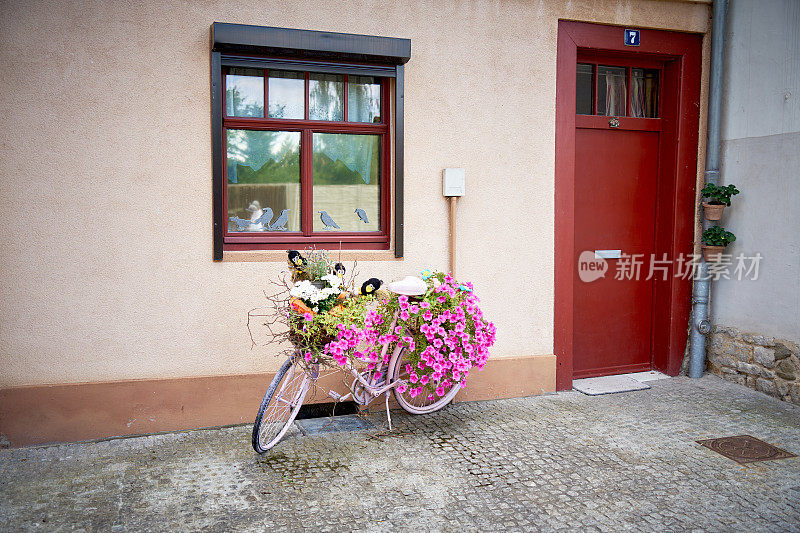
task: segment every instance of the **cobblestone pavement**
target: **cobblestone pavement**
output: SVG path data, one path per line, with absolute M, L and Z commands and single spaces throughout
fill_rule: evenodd
M 695 443 L 698 439 L 748 434 L 800 455 L 800 408 L 709 375 L 699 380 L 680 378 L 651 382 L 651 390 L 595 397 L 573 392 L 509 400 L 455 404 L 436 414 L 417 417 L 394 413 L 395 434 L 373 438 L 378 430 L 305 436 L 295 433 L 262 458 L 249 449 L 249 427 L 239 427 L 0 452 L 0 530 L 161 531 L 165 530 L 332 531 L 550 531 L 555 530 L 636 531 L 800 531 L 800 457 L 742 466 Z

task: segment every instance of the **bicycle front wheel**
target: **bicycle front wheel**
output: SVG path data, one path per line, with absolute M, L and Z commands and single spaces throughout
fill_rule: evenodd
M 406 352 L 404 348 L 397 346 L 390 362 L 390 376 L 392 381 L 403 380 L 410 386 L 403 393 L 399 393 L 396 387 L 393 389 L 396 400 L 403 409 L 412 414 L 424 414 L 433 412 L 441 409 L 451 402 L 460 388 L 459 382 L 452 383 L 449 389 L 445 390 L 443 395 L 439 396 L 425 388 L 422 393 L 412 398 L 409 388 L 413 387 L 409 380 L 409 370 L 405 367 L 413 365 L 405 356 Z
M 294 363 L 294 357 L 289 357 L 283 364 L 274 377 L 262 401 L 253 427 L 252 438 L 252 446 L 257 453 L 262 454 L 276 445 L 286 433 L 297 415 L 310 385 L 310 379 L 303 369 Z

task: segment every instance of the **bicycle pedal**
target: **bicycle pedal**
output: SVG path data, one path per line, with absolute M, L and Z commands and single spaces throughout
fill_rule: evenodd
M 342 395 L 330 389 L 328 393 L 333 399 L 339 401 L 342 396 Z

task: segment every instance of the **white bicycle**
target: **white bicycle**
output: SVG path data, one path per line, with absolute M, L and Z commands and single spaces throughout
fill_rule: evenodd
M 298 364 L 300 353 L 295 351 L 283 364 L 271 382 L 258 410 L 252 433 L 252 444 L 255 451 L 261 455 L 278 444 L 293 423 L 311 387 L 316 386 L 319 375 L 319 364 L 304 365 Z M 381 395 L 385 396 L 387 419 L 391 430 L 391 417 L 389 411 L 389 397 L 392 391 L 400 407 L 412 414 L 427 414 L 441 409 L 450 403 L 460 388 L 455 380 L 442 396 L 421 393 L 413 398 L 406 387 L 403 392 L 398 392 L 398 384 L 408 385 L 407 379 L 412 369 L 411 362 L 404 357 L 405 349 L 399 344 L 395 344 L 389 362 L 373 369 L 360 371 L 352 367 L 342 368 L 342 372 L 349 372 L 354 378 L 348 394 L 341 396 L 331 389 L 328 394 L 337 401 L 345 401 L 351 397 L 358 405 L 366 406 Z M 392 343 L 388 341 L 381 346 L 381 361 L 385 360 Z M 394 329 L 398 316 L 396 312 L 389 330 Z

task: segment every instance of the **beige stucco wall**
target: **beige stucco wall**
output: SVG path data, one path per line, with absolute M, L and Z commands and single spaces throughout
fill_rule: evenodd
M 261 372 L 277 368 L 278 361 L 263 349 L 251 349 L 245 325 L 248 310 L 263 303 L 262 291 L 283 264 L 258 261 L 212 262 L 209 70 L 209 25 L 214 21 L 403 37 L 412 39 L 412 58 L 406 69 L 405 260 L 387 260 L 385 252 L 359 264 L 361 272 L 388 280 L 447 264 L 447 205 L 441 194 L 441 170 L 446 167 L 466 167 L 468 193 L 459 203 L 458 277 L 474 281 L 488 316 L 499 326 L 494 357 L 553 353 L 553 199 L 556 45 L 558 18 L 705 33 L 709 23 L 706 3 L 653 1 L 474 1 L 426 2 L 394 0 L 347 2 L 318 0 L 288 3 L 252 1 L 194 2 L 5 2 L 0 23 L 0 95 L 2 99 L 0 223 L 0 386 Z

